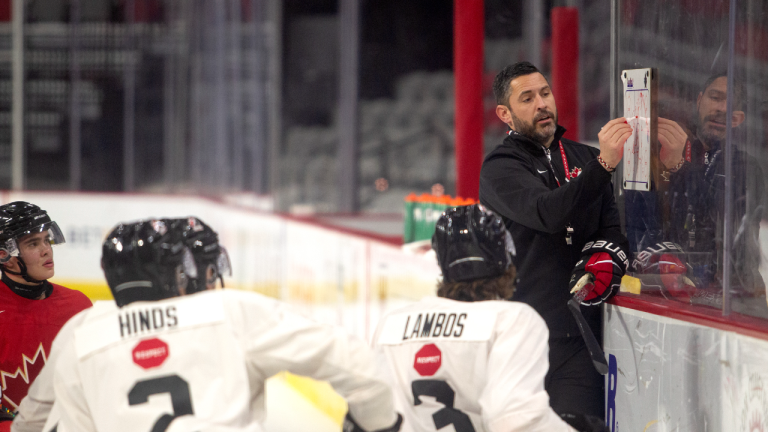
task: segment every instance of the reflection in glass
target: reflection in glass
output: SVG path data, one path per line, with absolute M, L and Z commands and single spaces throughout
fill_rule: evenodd
M 722 308 L 724 282 L 729 288 L 733 312 L 768 318 L 764 263 L 768 254 L 763 236 L 768 215 L 765 192 L 768 137 L 765 126 L 768 115 L 768 6 L 763 2 L 737 1 L 734 52 L 729 52 L 728 1 L 711 2 L 707 8 L 696 7 L 695 2 L 681 3 L 620 1 L 619 50 L 619 70 L 654 66 L 659 72 L 658 124 L 658 146 L 655 151 L 654 186 L 651 192 L 623 191 L 627 235 L 633 250 L 641 262 L 636 274 L 643 282 L 643 293 L 686 303 Z M 728 113 L 728 57 L 733 57 L 732 70 L 731 109 Z M 731 145 L 731 177 L 726 177 L 725 151 Z M 732 205 L 725 207 L 726 190 L 731 192 Z M 728 119 L 733 130 L 730 141 L 726 140 Z M 726 217 L 732 221 L 729 232 L 724 231 Z M 724 281 L 725 266 L 729 266 L 730 277 Z M 728 239 L 733 245 L 726 256 L 725 249 Z

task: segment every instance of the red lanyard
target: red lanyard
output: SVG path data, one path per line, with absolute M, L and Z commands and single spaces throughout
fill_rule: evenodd
M 567 160 L 564 149 L 561 142 L 559 140 L 558 142 L 561 155 L 565 172 L 565 178 L 566 182 L 569 182 L 571 177 Z M 554 168 L 551 163 L 551 158 L 548 153 L 548 158 L 550 162 L 550 167 L 552 168 L 553 174 L 558 185 L 559 188 L 561 185 L 554 170 Z M 550 150 L 546 149 L 547 153 Z M 574 179 L 577 176 L 573 176 Z
M 571 178 L 569 170 L 569 166 L 567 160 L 564 149 L 561 142 L 559 140 L 558 142 L 565 172 L 565 178 L 568 183 L 570 179 Z M 559 186 L 559 181 L 558 184 Z
M 571 177 L 569 170 L 569 167 L 564 149 L 562 144 L 558 139 L 558 143 L 562 159 L 565 172 L 565 178 L 566 182 L 569 182 Z M 547 158 L 550 160 L 550 167 L 552 168 L 555 179 L 559 188 L 561 185 L 552 166 L 550 157 Z M 515 130 L 508 131 L 508 135 L 514 134 L 518 134 Z M 545 151 L 549 151 L 546 148 Z M 573 178 L 577 178 L 574 175 Z

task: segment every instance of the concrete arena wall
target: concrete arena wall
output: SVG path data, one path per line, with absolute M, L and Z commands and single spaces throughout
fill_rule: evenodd
M 606 387 L 607 421 L 611 431 L 721 431 L 725 432 L 768 430 L 768 341 L 614 305 L 606 304 L 604 311 L 604 346 L 609 365 Z

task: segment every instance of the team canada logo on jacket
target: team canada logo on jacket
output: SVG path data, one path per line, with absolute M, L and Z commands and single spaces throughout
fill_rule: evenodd
M 570 174 L 570 178 L 575 178 L 579 176 L 581 174 L 582 170 L 581 168 L 575 167 L 571 170 Z

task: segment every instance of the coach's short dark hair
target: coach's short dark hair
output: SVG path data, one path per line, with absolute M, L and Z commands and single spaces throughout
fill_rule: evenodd
M 733 107 L 734 110 L 744 110 L 745 93 L 745 89 L 743 85 L 743 81 L 737 76 L 734 77 L 734 83 L 733 96 L 734 94 Z M 727 71 L 720 71 L 711 75 L 705 82 L 701 89 L 701 93 L 704 93 L 716 79 L 723 77 L 727 78 Z
M 496 75 L 493 84 L 493 90 L 497 105 L 508 105 L 511 91 L 510 84 L 511 81 L 518 77 L 535 73 L 541 73 L 534 65 L 526 61 L 522 61 L 506 67 Z

